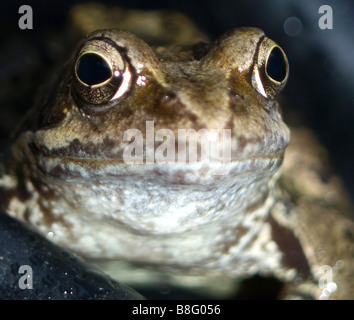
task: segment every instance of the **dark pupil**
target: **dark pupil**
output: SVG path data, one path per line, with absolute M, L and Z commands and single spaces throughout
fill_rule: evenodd
M 286 75 L 286 64 L 285 59 L 282 52 L 281 51 L 278 47 L 274 47 L 271 52 L 268 58 L 266 70 L 268 75 L 273 79 L 279 82 L 283 81 L 285 79 Z
M 80 80 L 88 85 L 94 85 L 99 84 L 103 82 L 111 77 L 111 71 L 107 63 L 100 55 L 94 54 L 89 53 L 82 56 L 77 63 L 76 71 L 78 76 Z

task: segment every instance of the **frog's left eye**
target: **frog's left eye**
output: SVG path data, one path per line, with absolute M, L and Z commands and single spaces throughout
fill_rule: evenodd
M 252 84 L 254 88 L 266 98 L 274 99 L 279 92 L 280 92 L 287 82 L 289 70 L 288 61 L 284 52 L 275 42 L 270 39 L 265 37 L 259 45 L 257 59 L 253 69 L 252 78 Z
M 74 69 L 74 80 L 75 96 L 77 100 L 83 100 L 77 102 L 85 102 L 89 105 L 93 105 L 95 109 L 104 107 L 124 96 L 129 90 L 131 83 L 132 76 L 130 70 L 129 65 L 123 54 L 115 44 L 108 39 L 101 38 L 99 39 L 92 39 L 84 44 L 80 50 L 75 60 Z

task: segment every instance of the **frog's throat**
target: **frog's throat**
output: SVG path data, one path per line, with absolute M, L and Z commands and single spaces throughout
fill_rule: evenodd
M 139 165 L 108 163 L 98 166 L 88 162 L 66 160 L 70 170 L 66 172 L 56 169 L 56 175 L 49 174 L 48 168 L 56 168 L 64 163 L 63 158 L 42 158 L 43 168 L 39 171 L 38 160 L 28 147 L 21 149 L 23 159 L 19 168 L 24 184 L 20 189 L 26 190 L 28 198 L 20 202 L 14 197 L 9 207 L 10 214 L 27 221 L 35 226 L 46 235 L 51 234 L 54 240 L 74 250 L 80 250 L 83 254 L 97 258 L 117 257 L 133 260 L 144 260 L 152 262 L 165 261 L 172 263 L 179 263 L 173 258 L 178 256 L 197 264 L 202 260 L 214 260 L 207 254 L 223 251 L 218 247 L 233 242 L 232 246 L 254 239 L 257 230 L 253 228 L 249 237 L 243 237 L 255 220 L 259 221 L 256 225 L 261 228 L 264 219 L 269 212 L 272 178 L 282 162 L 282 155 L 273 155 L 269 157 L 256 157 L 230 162 L 227 174 L 214 175 L 211 165 L 209 169 L 205 164 L 181 165 L 172 164 L 156 165 Z M 188 251 L 192 242 L 195 244 L 197 252 Z M 90 247 L 84 243 L 90 238 Z M 146 252 L 153 253 L 145 257 Z M 75 177 L 74 172 L 80 172 Z
M 275 200 L 272 191 L 276 177 L 266 181 L 254 181 L 243 186 L 239 177 L 237 185 L 220 184 L 214 191 L 206 186 L 193 187 L 189 186 L 165 186 L 164 190 L 158 187 L 147 184 L 114 186 L 114 187 L 92 182 L 88 189 L 87 182 L 69 182 L 51 185 L 46 191 L 39 192 L 35 184 L 27 180 L 27 187 L 33 196 L 22 204 L 22 211 L 24 206 L 33 208 L 30 213 L 9 211 L 14 215 L 36 225 L 41 232 L 57 242 L 88 257 L 97 258 L 121 258 L 131 261 L 150 263 L 179 264 L 205 266 L 209 268 L 222 268 L 231 264 L 229 260 L 246 258 L 244 262 L 251 263 L 252 259 L 262 260 L 266 255 L 260 257 L 258 248 L 261 242 L 268 239 L 269 235 L 264 227 L 271 208 Z M 276 262 L 279 254 L 267 255 Z M 244 271 L 241 267 L 232 271 L 236 273 Z M 270 263 L 263 261 L 266 266 Z
M 36 198 L 39 214 L 39 219 L 44 219 L 44 215 L 59 216 L 65 216 L 69 211 L 74 215 L 91 216 L 95 219 L 101 216 L 109 216 L 112 222 L 129 227 L 133 233 L 156 234 L 166 234 L 185 231 L 193 228 L 199 224 L 205 224 L 211 221 L 227 219 L 233 216 L 243 215 L 251 208 L 263 201 L 268 194 L 269 188 L 269 182 L 281 163 L 281 158 L 256 158 L 231 163 L 227 174 L 216 175 L 214 168 L 199 164 L 179 166 L 175 164 L 153 165 L 106 165 L 99 167 L 81 167 L 77 169 L 70 168 L 71 177 L 65 171 L 56 169 L 56 176 L 38 170 L 35 163 L 28 164 L 22 167 L 22 175 L 26 183 L 24 187 L 31 198 Z M 69 162 L 68 166 L 73 166 L 73 162 Z M 94 175 L 90 170 L 94 169 Z
M 282 160 L 282 153 L 234 160 L 227 164 L 222 163 L 166 164 L 146 164 L 142 165 L 128 164 L 110 160 L 75 159 L 35 154 L 27 143 L 17 146 L 17 157 L 24 183 L 23 189 L 27 190 L 29 201 L 23 205 L 28 208 L 26 219 L 32 223 L 50 229 L 53 224 L 61 224 L 63 228 L 73 228 L 83 218 L 100 221 L 106 216 L 109 225 L 114 225 L 114 229 L 124 234 L 165 235 L 188 232 L 198 226 L 224 223 L 232 225 L 247 214 L 250 209 L 262 205 L 269 192 L 269 183 L 281 164 Z

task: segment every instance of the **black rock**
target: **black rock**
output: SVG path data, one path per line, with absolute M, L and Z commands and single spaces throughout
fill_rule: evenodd
M 144 297 L 132 289 L 117 282 L 88 264 L 79 258 L 57 246 L 0 210 L 0 300 L 33 300 L 37 299 L 46 300 L 60 300 L 64 299 L 73 300 L 83 299 L 96 300 L 110 299 L 119 300 L 127 300 L 144 299 Z

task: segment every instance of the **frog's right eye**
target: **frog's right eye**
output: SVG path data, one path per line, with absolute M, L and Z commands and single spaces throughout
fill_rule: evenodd
M 112 75 L 112 71 L 107 61 L 103 57 L 98 54 L 92 53 L 86 53 L 80 57 L 77 61 L 76 67 L 76 71 L 77 79 L 84 84 L 93 86 L 94 85 L 99 85 L 111 79 Z
M 84 102 L 85 105 L 92 105 L 96 110 L 104 108 L 125 95 L 129 91 L 132 77 L 128 63 L 120 49 L 111 40 L 104 38 L 93 39 L 85 43 L 79 52 L 75 60 L 74 69 L 74 91 L 77 102 Z

